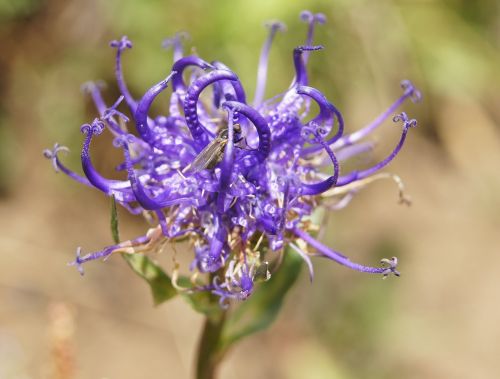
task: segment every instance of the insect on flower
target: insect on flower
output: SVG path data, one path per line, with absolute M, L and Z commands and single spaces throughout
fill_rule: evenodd
M 192 163 L 191 163 L 182 170 L 182 173 L 190 175 L 198 172 L 204 169 L 213 169 L 222 160 L 228 140 L 229 130 L 228 128 L 223 128 L 218 134 L 195 158 Z M 233 124 L 233 142 L 238 143 L 244 139 L 241 136 L 241 126 L 238 124 Z
M 420 92 L 407 80 L 400 82 L 403 92 L 398 99 L 366 126 L 349 134 L 344 133 L 344 119 L 340 111 L 321 91 L 310 84 L 307 69 L 308 60 L 323 47 L 313 44 L 315 27 L 326 20 L 325 15 L 302 11 L 301 18 L 308 25 L 305 41 L 291 53 L 295 73 L 292 83 L 285 91 L 265 100 L 269 52 L 277 32 L 284 29 L 282 22 L 269 23 L 269 33 L 260 55 L 254 99 L 250 102 L 239 78 L 229 67 L 218 61 L 208 62 L 195 55 L 185 56 L 179 35 L 163 44 L 173 48 L 173 63 L 166 78 L 147 89 L 140 99 L 135 99 L 126 85 L 122 70 L 123 53 L 133 45 L 126 36 L 109 44 L 116 49 L 115 73 L 121 97 L 109 108 L 97 83 L 86 84 L 85 89 L 92 98 L 99 115 L 91 124 L 86 124 L 80 129 L 85 135 L 81 155 L 83 176 L 67 168 L 58 155 L 69 150 L 57 144 L 44 152 L 56 170 L 87 186 L 97 188 L 133 214 L 144 214 L 154 225 L 143 235 L 82 256 L 80 247 L 72 264 L 83 273 L 83 263 L 98 259 L 106 259 L 116 253 L 135 254 L 161 251 L 166 244 L 182 238 L 190 243 L 194 256 L 190 269 L 192 286 L 189 291 L 207 291 L 219 297 L 221 305 L 225 307 L 230 299 L 244 300 L 253 293 L 256 283 L 278 268 L 284 254 L 298 254 L 306 263 L 312 279 L 313 269 L 311 257 L 317 256 L 329 259 L 354 270 L 385 276 L 398 275 L 396 258 L 388 259 L 381 257 L 381 267 L 362 265 L 331 249 L 314 238 L 322 223 L 312 216 L 319 206 L 332 211 L 345 207 L 361 189 L 378 180 L 389 178 L 397 183 L 401 202 L 408 202 L 399 176 L 381 172 L 401 151 L 410 129 L 417 123 L 403 112 L 392 120 L 403 123 L 400 138 L 385 158 L 360 170 L 341 172 L 340 168 L 344 161 L 372 150 L 374 145 L 364 139 L 391 118 L 406 100 L 419 101 Z M 110 180 L 97 171 L 91 159 L 91 142 L 103 132 L 112 133 L 115 147 L 121 149 L 124 159 L 116 170 L 127 172 L 127 180 Z M 169 85 L 172 89 L 168 115 L 152 116 L 150 110 L 152 103 Z M 212 96 L 200 96 L 206 88 L 213 88 Z M 129 123 L 136 127 L 136 134 L 128 132 Z

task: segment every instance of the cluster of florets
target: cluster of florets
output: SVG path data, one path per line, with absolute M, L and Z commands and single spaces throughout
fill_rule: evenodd
M 173 49 L 174 62 L 166 78 L 153 86 L 137 102 L 128 90 L 122 72 L 122 53 L 133 46 L 126 36 L 110 44 L 116 51 L 116 79 L 122 96 L 110 107 L 106 106 L 99 84 L 89 83 L 83 88 L 91 95 L 100 116 L 80 128 L 85 137 L 81 154 L 83 177 L 61 164 L 58 153 L 67 149 L 56 144 L 53 150 L 45 150 L 45 156 L 51 159 L 56 171 L 62 171 L 80 183 L 99 189 L 134 214 L 143 214 L 156 224 L 145 235 L 81 256 L 79 247 L 74 265 L 82 272 L 82 263 L 118 253 L 144 253 L 161 248 L 165 242 L 187 237 L 194 249 L 194 259 L 190 269 L 197 278 L 192 290 L 209 291 L 219 296 L 223 305 L 230 298 L 245 299 L 252 293 L 257 277 L 269 277 L 267 261 L 279 256 L 288 245 L 305 260 L 312 276 L 311 255 L 326 257 L 356 270 L 384 275 L 396 274 L 397 258 L 382 259 L 382 267 L 363 266 L 321 244 L 310 235 L 319 229 L 311 219 L 312 212 L 321 205 L 335 210 L 344 207 L 358 190 L 376 179 L 391 177 L 398 183 L 403 202 L 402 183 L 397 176 L 378 172 L 396 156 L 402 147 L 409 129 L 417 123 L 402 113 L 393 119 L 402 122 L 402 135 L 394 149 L 386 158 L 369 168 L 340 175 L 340 162 L 371 149 L 373 144 L 361 141 L 387 119 L 407 99 L 418 100 L 419 94 L 409 81 L 402 81 L 403 95 L 370 124 L 355 133 L 344 135 L 344 123 L 341 113 L 319 90 L 310 86 L 306 68 L 310 52 L 323 48 L 312 44 L 315 25 L 325 21 L 324 15 L 302 12 L 301 19 L 309 24 L 306 42 L 293 50 L 294 78 L 289 88 L 271 99 L 263 101 L 267 74 L 269 49 L 277 31 L 284 28 L 278 21 L 269 25 L 270 32 L 262 50 L 258 70 L 256 91 L 253 102 L 249 102 L 238 76 L 221 62 L 207 62 L 195 55 L 184 56 L 180 34 L 164 43 Z M 106 129 L 114 136 L 114 145 L 123 151 L 124 161 L 116 170 L 126 170 L 128 180 L 123 181 L 107 179 L 98 173 L 92 163 L 90 152 L 91 142 Z M 149 113 L 152 103 L 169 85 L 172 89 L 168 115 L 154 117 Z M 117 109 L 123 100 L 131 115 L 131 119 Z M 200 282 L 200 273 L 211 273 L 211 280 Z M 318 114 L 311 117 L 309 111 L 313 103 L 317 104 Z M 129 134 L 128 123 L 134 124 L 137 134 Z

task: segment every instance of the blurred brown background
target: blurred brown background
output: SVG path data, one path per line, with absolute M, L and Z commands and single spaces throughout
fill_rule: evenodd
M 79 92 L 82 82 L 101 78 L 108 83 L 105 95 L 109 102 L 118 95 L 113 78 L 114 53 L 106 43 L 126 33 L 135 47 L 124 55 L 125 73 L 132 92 L 137 96 L 168 73 L 172 56 L 159 47 L 163 38 L 179 31 L 189 31 L 192 45 L 205 60 L 221 59 L 238 73 L 249 93 L 253 93 L 258 57 L 265 36 L 264 21 L 278 18 L 288 25 L 288 33 L 278 35 L 272 54 L 268 96 L 286 89 L 293 75 L 291 49 L 304 40 L 305 26 L 297 18 L 303 8 L 325 13 L 329 23 L 319 28 L 316 40 L 327 48 L 311 57 L 311 84 L 324 92 L 343 112 L 350 132 L 366 124 L 400 94 L 399 79 L 411 79 L 425 94 L 420 105 L 407 104 L 402 108 L 419 120 L 419 128 L 412 130 L 403 152 L 386 171 L 401 175 L 414 202 L 410 209 L 397 204 L 397 191 L 393 183 L 378 182 L 360 193 L 348 208 L 329 217 L 327 243 L 359 262 L 374 264 L 383 256 L 399 256 L 402 278 L 386 280 L 350 271 L 335 264 L 316 261 L 316 280 L 310 284 L 305 273 L 290 294 L 279 318 L 270 330 L 250 338 L 234 349 L 222 367 L 221 378 L 498 378 L 500 374 L 500 305 L 498 291 L 500 284 L 500 178 L 498 174 L 500 159 L 500 6 L 497 0 L 433 0 L 233 1 L 0 0 L 0 379 L 55 378 L 190 378 L 196 343 L 202 320 L 179 298 L 154 309 L 147 286 L 117 257 L 88 265 L 84 279 L 66 265 L 80 244 L 88 252 L 110 243 L 108 198 L 55 173 L 40 152 L 57 141 L 73 150 L 64 159 L 67 164 L 79 171 L 80 125 L 96 116 L 88 97 Z M 375 134 L 379 143 L 373 157 L 382 157 L 396 142 L 399 129 L 388 123 Z M 109 173 L 116 156 L 105 139 L 96 149 L 97 167 Z M 144 233 L 145 222 L 121 212 L 122 235 L 129 238 Z M 161 258 L 169 269 L 171 251 L 167 249 Z

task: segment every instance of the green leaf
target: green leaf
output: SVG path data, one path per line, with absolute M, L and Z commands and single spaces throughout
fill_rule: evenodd
M 220 317 L 222 310 L 218 302 L 218 299 L 214 299 L 212 294 L 208 292 L 204 291 L 199 291 L 192 293 L 187 293 L 183 294 L 183 296 L 196 312 L 201 313 L 205 315 L 211 319 L 216 319 Z
M 118 215 L 117 213 L 116 200 L 114 196 L 112 196 L 111 207 L 111 219 L 110 223 L 111 231 L 114 243 L 117 244 L 120 242 L 119 231 Z
M 173 286 L 170 277 L 155 263 L 149 258 L 141 254 L 122 254 L 123 257 L 134 272 L 146 281 L 149 285 L 152 293 L 154 304 L 158 305 L 168 300 L 177 295 L 177 291 Z M 118 217 L 115 197 L 113 195 L 111 206 L 111 230 L 114 242 L 119 243 L 120 239 L 118 225 Z
M 149 284 L 155 305 L 158 305 L 168 300 L 177 295 L 177 290 L 173 287 L 171 279 L 162 269 L 162 268 L 147 257 L 141 254 L 123 254 L 124 258 L 132 269 Z
M 188 290 L 187 292 L 181 293 L 183 297 L 191 306 L 196 312 L 206 315 L 209 319 L 215 320 L 219 318 L 222 314 L 222 310 L 218 302 L 218 298 L 209 292 L 205 291 L 199 291 L 190 293 Z M 181 287 L 188 288 L 193 286 L 189 278 L 184 276 L 180 276 L 178 282 Z
M 221 350 L 223 351 L 239 340 L 249 335 L 268 328 L 276 318 L 282 306 L 285 296 L 296 281 L 300 273 L 302 265 L 302 260 L 299 255 L 287 249 L 282 263 L 277 272 L 273 275 L 269 281 L 265 282 L 258 286 L 250 298 L 241 304 L 228 318 L 225 325 L 221 341 Z

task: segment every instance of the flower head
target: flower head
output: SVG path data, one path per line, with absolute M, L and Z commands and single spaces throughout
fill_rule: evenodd
M 334 209 L 345 207 L 357 191 L 374 180 L 388 177 L 396 180 L 403 200 L 403 187 L 399 177 L 378 172 L 394 159 L 404 144 L 409 128 L 417 124 L 403 112 L 393 120 L 403 122 L 401 138 L 391 153 L 383 160 L 363 170 L 340 174 L 340 164 L 346 159 L 370 149 L 372 144 L 361 141 L 386 121 L 406 99 L 418 100 L 421 96 L 409 81 L 402 81 L 403 95 L 370 124 L 351 134 L 344 134 L 344 120 L 339 110 L 316 88 L 310 85 L 307 69 L 308 55 L 323 48 L 313 45 L 314 27 L 327 21 L 324 15 L 302 12 L 301 18 L 308 26 L 305 44 L 295 48 L 292 53 L 295 76 L 290 87 L 282 93 L 268 100 L 264 100 L 269 51 L 277 31 L 285 29 L 283 23 L 269 23 L 269 34 L 260 56 L 255 97 L 251 104 L 236 73 L 221 62 L 207 62 L 195 55 L 183 56 L 182 33 L 164 42 L 164 47 L 174 47 L 174 61 L 166 78 L 149 88 L 140 99 L 135 99 L 127 88 L 122 71 L 122 53 L 133 45 L 126 37 L 109 43 L 117 51 L 115 70 L 121 97 L 110 107 L 104 102 L 99 85 L 91 83 L 84 88 L 92 97 L 100 117 L 81 127 L 84 139 L 81 157 L 84 177 L 70 170 L 59 159 L 58 152 L 68 150 L 58 145 L 44 153 L 55 167 L 81 183 L 93 187 L 114 198 L 132 214 L 147 214 L 157 225 L 138 238 L 109 246 L 98 252 L 82 255 L 79 247 L 74 264 L 83 272 L 82 263 L 101 258 L 107 258 L 114 253 L 145 253 L 161 249 L 165 242 L 187 237 L 193 246 L 194 257 L 190 268 L 198 279 L 200 273 L 211 273 L 212 279 L 203 283 L 194 279 L 194 290 L 209 291 L 219 296 L 222 306 L 230 299 L 245 300 L 253 291 L 256 280 L 269 277 L 268 260 L 276 260 L 288 244 L 306 261 L 312 279 L 313 271 L 310 256 L 325 257 L 358 271 L 387 275 L 399 275 L 396 258 L 382 260 L 383 267 L 372 267 L 355 263 L 317 241 L 312 235 L 318 228 L 310 216 L 319 205 Z M 127 180 L 113 180 L 103 177 L 94 167 L 91 157 L 91 142 L 105 130 L 113 134 L 115 147 L 122 149 L 124 160 L 116 169 L 127 171 Z M 172 89 L 168 114 L 152 118 L 149 111 L 153 102 L 169 85 Z M 123 102 L 128 107 L 131 117 L 118 110 Z M 311 115 L 311 104 L 317 104 L 318 114 Z M 200 96 L 210 86 L 211 96 Z M 129 126 L 136 127 L 136 135 L 129 133 Z

